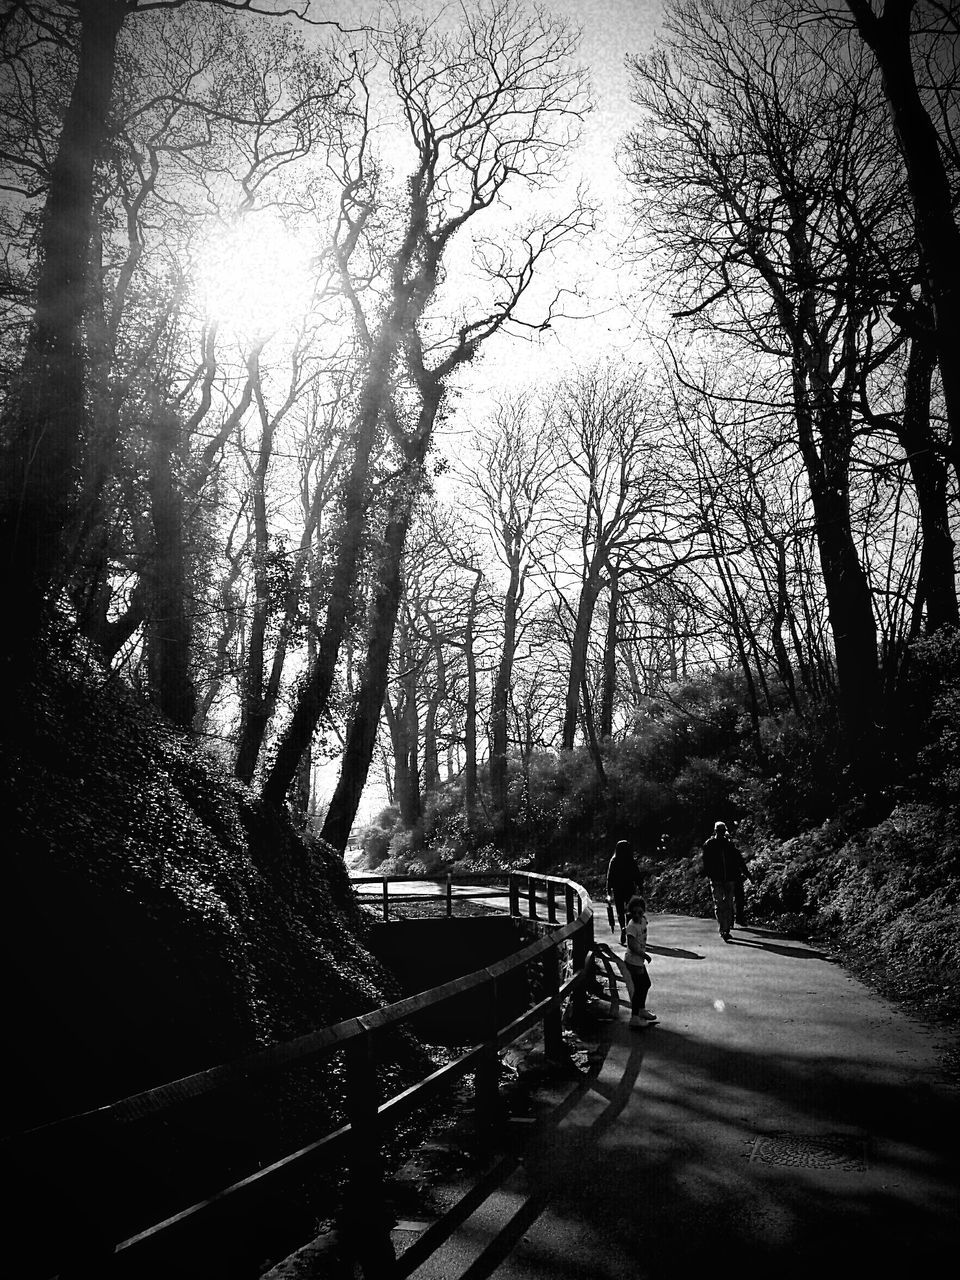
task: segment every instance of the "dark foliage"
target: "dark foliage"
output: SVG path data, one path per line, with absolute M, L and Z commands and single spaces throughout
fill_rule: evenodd
M 0 818 L 9 839 L 3 928 L 7 1081 L 3 1126 L 8 1134 L 95 1107 L 379 1006 L 399 993 L 363 945 L 364 919 L 350 888 L 342 860 L 319 841 L 304 842 L 283 819 L 222 773 L 206 754 L 96 669 L 65 662 L 49 665 L 15 734 L 2 739 Z M 343 1065 L 339 1058 L 237 1088 L 213 1103 L 189 1104 L 163 1121 L 142 1123 L 95 1168 L 87 1150 L 85 1179 L 131 1229 L 144 1225 L 141 1202 L 151 1202 L 151 1222 L 311 1140 L 343 1114 Z M 385 1088 L 408 1080 L 427 1060 L 414 1041 L 398 1038 L 379 1065 Z M 68 1182 L 71 1155 L 59 1149 L 42 1170 L 61 1169 Z M 297 1202 L 297 1187 L 287 1187 L 288 1208 Z

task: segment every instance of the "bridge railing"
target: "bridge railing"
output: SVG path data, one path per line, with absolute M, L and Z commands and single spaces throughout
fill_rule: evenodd
M 86 1190 L 85 1203 L 97 1205 L 97 1218 L 78 1235 L 56 1241 L 54 1270 L 33 1274 L 71 1277 L 155 1276 L 156 1259 L 180 1259 L 177 1276 L 193 1275 L 187 1264 L 196 1245 L 243 1216 L 252 1215 L 293 1175 L 298 1179 L 341 1168 L 347 1176 L 341 1220 L 363 1274 L 372 1277 L 404 1274 L 395 1266 L 387 1228 L 377 1231 L 377 1207 L 382 1201 L 383 1144 L 401 1119 L 422 1107 L 455 1080 L 472 1073 L 476 1128 L 480 1149 L 495 1141 L 498 1124 L 498 1051 L 540 1024 L 548 1055 L 562 1047 L 562 1004 L 582 992 L 592 963 L 593 919 L 591 898 L 579 884 L 560 878 L 523 872 L 497 875 L 513 915 L 539 921 L 539 938 L 493 965 L 379 1009 L 142 1092 L 112 1104 L 18 1136 L 4 1158 L 8 1165 L 21 1159 L 32 1142 L 55 1148 L 58 1139 L 106 1146 L 117 1129 L 153 1117 L 172 1124 L 183 1104 L 226 1094 L 239 1084 L 275 1079 L 292 1065 L 339 1062 L 346 1093 L 346 1122 L 262 1168 L 159 1221 L 151 1221 L 147 1204 L 143 1210 L 144 1229 L 125 1235 L 111 1218 L 110 1202 Z M 381 1038 L 410 1023 L 416 1016 L 467 996 L 480 1005 L 482 1029 L 469 1049 L 391 1097 L 380 1097 L 377 1064 Z M 525 1008 L 517 1012 L 517 979 L 521 975 L 530 994 Z M 57 1222 L 57 1205 L 49 1205 L 51 1221 Z
M 384 922 L 391 918 L 391 908 L 401 904 L 443 901 L 447 918 L 453 916 L 455 903 L 474 901 L 502 902 L 512 915 L 556 923 L 559 918 L 571 920 L 578 886 L 562 878 L 530 872 L 512 872 L 508 874 L 501 871 L 470 874 L 448 873 L 432 876 L 352 874 L 350 879 L 364 905 L 377 904 Z M 425 894 L 422 887 L 426 884 L 436 886 L 436 893 Z M 472 888 L 478 884 L 490 886 L 485 888 Z

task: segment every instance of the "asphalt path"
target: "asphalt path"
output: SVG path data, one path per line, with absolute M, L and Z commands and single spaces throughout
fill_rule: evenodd
M 628 1006 L 617 1008 L 600 1024 L 591 1073 L 563 1089 L 556 1112 L 529 1129 L 521 1159 L 430 1259 L 412 1273 L 419 1280 L 615 1280 L 660 1280 L 735 1273 L 778 1280 L 928 1276 L 955 1268 L 960 1249 L 957 1153 L 959 1097 L 941 1059 L 950 1040 L 872 992 L 820 949 L 765 930 L 735 930 L 732 944 L 722 942 L 712 920 L 653 914 L 649 934 L 651 990 L 647 1003 L 661 1021 L 648 1029 L 630 1030 Z M 608 943 L 618 964 L 624 952 L 597 913 L 597 940 Z

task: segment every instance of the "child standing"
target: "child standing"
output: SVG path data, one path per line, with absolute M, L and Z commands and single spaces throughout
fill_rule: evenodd
M 653 958 L 647 953 L 647 920 L 645 914 L 645 899 L 639 895 L 634 895 L 627 904 L 628 920 L 625 931 L 627 950 L 625 958 L 633 984 L 630 1026 L 635 1029 L 649 1026 L 658 1020 L 656 1016 L 645 1008 L 646 997 L 651 985 L 645 964 Z

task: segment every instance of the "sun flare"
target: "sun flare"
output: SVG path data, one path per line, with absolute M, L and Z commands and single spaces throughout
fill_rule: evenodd
M 297 325 L 306 311 L 312 292 L 311 252 L 306 236 L 291 229 L 275 214 L 258 212 L 247 215 L 232 226 L 219 229 L 206 238 L 198 254 L 195 276 L 204 316 L 221 330 L 246 339 L 264 338 Z

